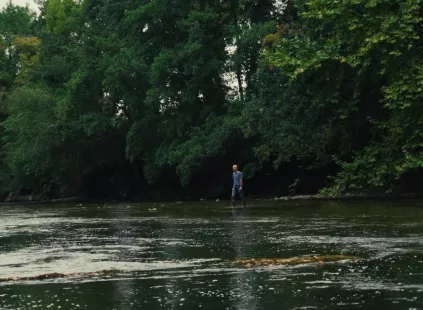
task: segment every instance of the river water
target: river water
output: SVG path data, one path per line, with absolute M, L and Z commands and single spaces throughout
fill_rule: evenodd
M 0 278 L 36 277 L 43 274 L 56 273 L 71 274 L 67 277 L 39 280 L 30 279 L 0 282 L 0 309 L 282 309 L 423 309 L 423 202 L 415 201 L 383 202 L 252 202 L 246 210 L 229 208 L 226 203 L 208 202 L 180 204 L 48 205 L 0 206 Z M 345 261 L 321 264 L 306 264 L 294 266 L 277 266 L 247 267 L 232 264 L 233 260 L 253 258 L 285 258 L 306 255 L 329 255 L 333 254 L 355 255 L 361 258 L 356 261 Z M 113 273 L 96 273 L 113 268 Z M 93 272 L 90 276 L 74 275 Z

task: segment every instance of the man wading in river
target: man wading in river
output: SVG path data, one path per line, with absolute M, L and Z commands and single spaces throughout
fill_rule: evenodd
M 238 169 L 237 165 L 234 165 L 233 168 L 233 177 L 232 175 L 233 181 L 232 196 L 231 203 L 232 201 L 232 206 L 235 206 L 235 200 L 237 195 L 239 195 L 239 196 L 242 201 L 245 209 L 246 205 L 243 188 L 243 176 L 242 172 L 238 171 Z

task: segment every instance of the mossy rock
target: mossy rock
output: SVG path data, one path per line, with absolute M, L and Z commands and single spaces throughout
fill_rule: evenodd
M 236 265 L 240 265 L 248 267 L 263 266 L 261 267 L 272 266 L 277 266 L 284 265 L 288 266 L 292 265 L 309 264 L 323 264 L 327 262 L 334 262 L 347 260 L 351 260 L 355 261 L 360 258 L 354 256 L 338 255 L 326 255 L 324 256 L 304 256 L 288 258 L 257 258 L 233 261 L 232 263 Z

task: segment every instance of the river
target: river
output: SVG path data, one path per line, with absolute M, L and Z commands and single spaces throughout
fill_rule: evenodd
M 0 309 L 240 309 L 423 309 L 423 201 L 408 201 L 304 202 L 251 202 L 247 209 L 233 208 L 222 202 L 208 202 L 173 204 L 145 204 L 20 205 L 0 206 L 0 278 L 14 278 L 0 283 Z M 307 255 L 331 255 L 335 254 L 352 255 L 360 259 L 318 264 L 249 267 L 232 264 L 234 260 L 256 258 L 286 258 Z M 34 279 L 40 275 L 54 273 L 67 274 L 61 278 Z M 105 269 L 113 272 L 102 273 Z

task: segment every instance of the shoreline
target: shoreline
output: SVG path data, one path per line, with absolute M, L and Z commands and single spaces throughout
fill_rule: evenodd
M 403 199 L 416 199 L 421 198 L 414 194 L 390 195 L 384 194 L 386 195 L 379 195 L 373 194 L 375 195 L 353 194 L 348 194 L 333 196 L 328 196 L 317 194 L 315 195 L 303 195 L 287 196 L 277 197 L 272 200 L 279 201 L 303 201 L 314 200 L 325 201 L 348 200 L 383 200 L 390 199 L 394 200 L 398 199 L 402 200 Z
M 121 200 L 117 199 L 109 200 L 94 200 L 78 196 L 50 199 L 43 199 L 39 197 L 35 197 L 31 196 L 18 196 L 11 200 L 7 201 L 7 200 L 0 202 L 0 205 L 29 204 L 74 203 L 123 203 L 127 202 L 146 203 L 175 203 L 180 204 L 186 202 L 197 202 L 201 203 L 206 202 L 218 202 L 225 201 L 225 199 L 210 199 L 188 200 L 183 201 L 177 200 L 150 201 L 133 199 L 134 200 Z M 285 196 L 270 198 L 270 196 L 265 196 L 256 198 L 246 199 L 248 201 L 273 201 L 277 202 L 286 201 L 332 201 L 363 200 L 393 200 L 416 199 L 422 198 L 420 196 L 413 194 L 391 195 L 375 195 L 353 194 L 348 194 L 333 196 L 327 196 L 318 194 L 302 195 Z

